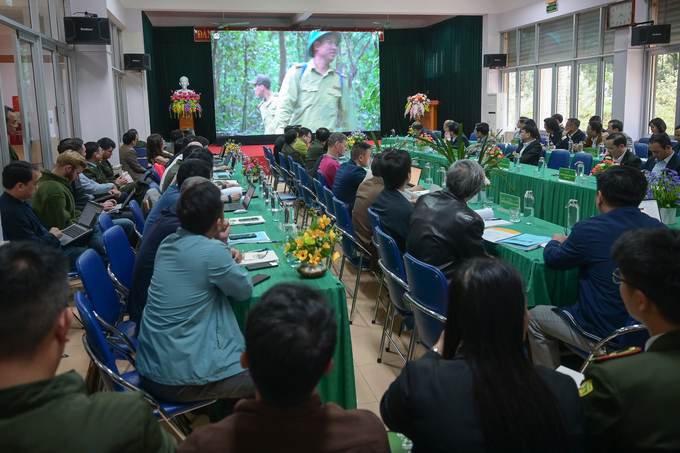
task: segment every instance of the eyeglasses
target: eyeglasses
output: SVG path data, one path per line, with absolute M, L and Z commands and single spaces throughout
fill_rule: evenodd
M 622 285 L 620 284 L 625 283 L 631 286 L 632 286 L 629 282 L 623 279 L 620 274 L 620 269 L 618 268 L 611 273 L 613 282 L 617 285 Z

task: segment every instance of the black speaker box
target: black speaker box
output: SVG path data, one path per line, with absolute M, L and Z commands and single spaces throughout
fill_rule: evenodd
M 124 54 L 124 70 L 151 70 L 151 56 L 148 54 Z
M 483 68 L 502 68 L 507 66 L 507 54 L 484 54 L 483 57 Z
M 631 46 L 635 46 L 655 44 L 666 44 L 670 43 L 671 37 L 671 24 L 665 24 L 663 25 L 653 25 L 633 27 L 631 37 Z
M 66 42 L 70 44 L 111 44 L 109 18 L 87 17 L 64 17 L 64 25 Z

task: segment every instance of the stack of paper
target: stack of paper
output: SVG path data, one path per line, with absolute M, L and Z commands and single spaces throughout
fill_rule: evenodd
M 497 242 L 501 244 L 527 251 L 536 249 L 544 243 L 550 241 L 551 238 L 543 236 L 539 236 L 525 233 L 506 238 L 498 241 Z
M 484 230 L 483 239 L 489 242 L 497 243 L 501 241 L 522 234 L 516 231 L 502 228 L 491 227 Z
M 229 222 L 231 226 L 240 225 L 251 225 L 262 224 L 266 222 L 262 216 L 251 216 L 249 217 L 243 217 L 229 218 Z
M 275 251 L 271 250 L 265 250 L 263 251 L 256 251 L 246 252 L 242 254 L 243 258 L 240 264 L 242 266 L 267 262 L 272 263 L 272 267 L 279 262 L 278 256 L 276 255 Z
M 508 221 L 497 218 L 494 218 L 494 213 L 493 209 L 489 208 L 478 210 L 474 210 L 483 219 L 485 224 L 485 228 L 495 227 L 500 226 L 511 225 L 512 223 Z
M 229 240 L 229 245 L 232 245 L 244 243 L 267 243 L 272 242 L 267 235 L 265 231 L 251 232 L 257 236 L 254 237 L 235 240 Z

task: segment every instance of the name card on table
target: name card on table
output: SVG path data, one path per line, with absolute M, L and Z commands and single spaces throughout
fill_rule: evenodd
M 574 169 L 564 168 L 560 168 L 559 171 L 558 179 L 561 181 L 572 182 L 573 184 L 576 180 L 576 170 Z
M 585 152 L 592 155 L 594 158 L 598 158 L 599 156 L 599 154 L 598 149 L 594 148 L 585 148 L 584 151 Z
M 507 158 L 503 158 L 498 161 L 498 167 L 502 169 L 509 170 L 510 168 L 510 160 Z
M 504 193 L 501 193 L 499 202 L 500 206 L 500 210 L 506 212 L 512 208 L 520 208 L 520 197 Z

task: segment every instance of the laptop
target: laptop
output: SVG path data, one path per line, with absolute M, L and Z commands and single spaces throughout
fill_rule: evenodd
M 421 168 L 416 167 L 412 166 L 411 169 L 411 175 L 409 183 L 407 183 L 406 187 L 409 188 L 419 185 L 420 177 L 422 170 Z
M 224 204 L 224 212 L 233 212 L 237 210 L 247 210 L 252 198 L 255 191 L 255 185 L 251 183 L 248 188 L 246 193 L 242 201 L 227 203 Z
M 78 239 L 90 233 L 97 221 L 99 215 L 103 210 L 103 206 L 97 203 L 90 201 L 88 201 L 76 223 L 69 226 L 62 231 L 62 235 L 59 240 L 61 245 L 65 246 Z
M 658 205 L 658 201 L 655 199 L 645 199 L 640 203 L 639 207 L 640 211 L 644 213 L 657 220 L 661 221 L 659 209 Z

